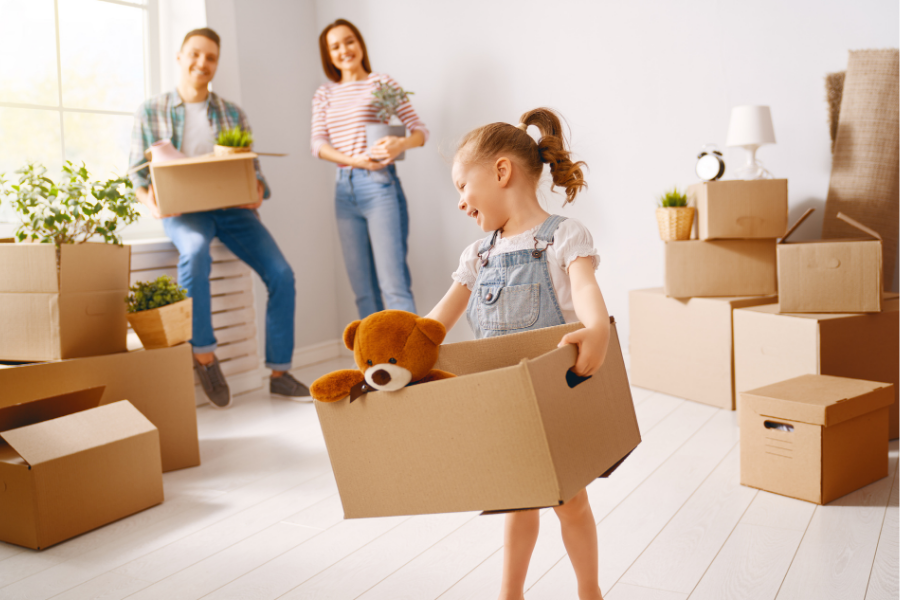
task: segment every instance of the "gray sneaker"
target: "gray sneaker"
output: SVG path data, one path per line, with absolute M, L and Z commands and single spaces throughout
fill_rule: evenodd
M 276 395 L 299 399 L 303 398 L 304 401 L 312 401 L 311 395 L 308 387 L 300 382 L 292 376 L 289 372 L 286 372 L 279 377 L 270 377 L 270 393 Z
M 231 403 L 232 398 L 227 382 L 219 364 L 218 358 L 214 357 L 213 362 L 206 366 L 199 363 L 194 356 L 194 367 L 205 393 L 214 408 L 227 408 Z

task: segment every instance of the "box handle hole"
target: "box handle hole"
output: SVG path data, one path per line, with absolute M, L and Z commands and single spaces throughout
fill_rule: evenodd
M 793 432 L 794 428 L 793 426 L 788 424 L 765 420 L 764 424 L 765 428 L 769 429 L 773 429 L 786 432 Z
M 591 378 L 591 376 L 583 377 L 576 374 L 571 369 L 566 372 L 566 381 L 569 388 L 574 388 L 578 385 Z

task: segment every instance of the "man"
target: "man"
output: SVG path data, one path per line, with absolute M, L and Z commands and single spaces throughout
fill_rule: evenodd
M 193 331 L 192 344 L 195 369 L 212 406 L 224 408 L 231 404 L 231 394 L 214 352 L 217 346 L 212 324 L 209 279 L 211 266 L 210 243 L 216 236 L 234 253 L 260 275 L 268 290 L 266 321 L 266 366 L 271 370 L 270 393 L 289 397 L 309 397 L 309 389 L 289 374 L 294 342 L 295 283 L 292 270 L 271 235 L 261 222 L 256 211 L 270 192 L 256 160 L 258 202 L 240 207 L 179 215 L 160 215 L 147 168 L 131 175 L 138 198 L 156 218 L 163 218 L 164 229 L 179 251 L 178 280 L 193 300 Z M 144 161 L 144 153 L 153 142 L 167 138 L 188 157 L 212 153 L 215 138 L 221 130 L 238 126 L 250 132 L 248 120 L 240 108 L 208 90 L 217 68 L 220 46 L 219 36 L 212 29 L 202 28 L 187 33 L 177 57 L 181 77 L 176 89 L 146 101 L 136 112 L 129 166 L 135 167 Z

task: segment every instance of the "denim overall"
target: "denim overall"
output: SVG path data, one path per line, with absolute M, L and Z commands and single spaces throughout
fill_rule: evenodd
M 558 325 L 565 323 L 550 276 L 545 248 L 553 244 L 555 231 L 566 217 L 551 215 L 539 228 L 534 236 L 535 246 L 530 250 L 522 250 L 490 256 L 499 231 L 484 240 L 479 249 L 481 264 L 467 308 L 467 319 L 477 339 L 516 333 Z

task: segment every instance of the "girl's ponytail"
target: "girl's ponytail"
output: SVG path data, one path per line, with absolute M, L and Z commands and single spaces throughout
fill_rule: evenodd
M 541 162 L 549 164 L 553 185 L 565 188 L 567 202 L 573 202 L 577 193 L 587 187 L 582 168 L 587 166 L 583 161 L 573 162 L 570 157 L 570 152 L 563 131 L 559 116 L 552 109 L 542 108 L 537 108 L 523 114 L 520 118 L 521 122 L 527 125 L 534 125 L 540 130 L 541 137 L 538 143 L 538 154 Z

